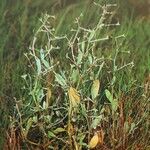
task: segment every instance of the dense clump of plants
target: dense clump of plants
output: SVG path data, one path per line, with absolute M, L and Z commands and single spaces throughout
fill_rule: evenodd
M 68 149 L 72 150 L 91 149 L 136 149 L 140 148 L 145 149 L 150 145 L 148 137 L 149 133 L 149 91 L 148 80 L 145 85 L 137 86 L 139 82 L 131 78 L 134 67 L 134 62 L 125 59 L 130 56 L 130 51 L 124 50 L 124 39 L 126 38 L 124 34 L 120 35 L 110 36 L 109 35 L 115 27 L 121 25 L 117 22 L 114 22 L 112 8 L 116 6 L 112 4 L 102 6 L 96 3 L 96 7 L 102 15 L 88 28 L 82 26 L 82 14 L 75 20 L 75 24 L 68 34 L 62 35 L 57 35 L 51 23 L 55 17 L 47 14 L 40 19 L 41 25 L 35 35 L 29 51 L 25 55 L 28 60 L 28 64 L 30 72 L 23 75 L 24 85 L 22 88 L 24 94 L 20 100 L 16 100 L 14 116 L 11 119 L 10 129 L 8 139 L 8 146 L 18 149 Z M 58 55 L 63 48 L 64 54 L 63 56 Z M 39 41 L 43 36 L 45 40 L 41 44 Z

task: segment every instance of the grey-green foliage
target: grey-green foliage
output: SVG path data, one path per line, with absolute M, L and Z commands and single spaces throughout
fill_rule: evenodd
M 119 97 L 122 93 L 131 94 L 128 92 L 137 93 L 126 101 L 125 112 L 125 116 L 132 116 L 135 112 L 133 108 L 136 100 L 135 95 L 140 97 L 138 97 L 139 110 L 145 108 L 144 115 L 139 113 L 135 116 L 131 125 L 126 121 L 124 127 L 134 137 L 134 130 L 140 128 L 140 123 L 144 123 L 142 137 L 147 135 L 145 131 L 147 130 L 149 123 L 146 121 L 148 108 L 146 94 L 145 98 L 139 96 L 143 91 L 141 83 L 149 72 L 150 61 L 149 44 L 149 23 L 140 21 L 139 25 L 136 20 L 134 24 L 132 18 L 125 21 L 118 27 L 111 30 L 109 27 L 98 30 L 94 26 L 99 20 L 101 10 L 87 2 L 87 4 L 83 3 L 75 3 L 66 9 L 57 11 L 56 20 L 51 18 L 50 22 L 46 22 L 35 36 L 37 40 L 35 45 L 33 44 L 30 50 L 31 53 L 26 55 L 30 63 L 26 65 L 25 61 L 22 57 L 22 53 L 27 49 L 30 42 L 33 37 L 33 28 L 37 31 L 41 23 L 36 23 L 41 12 L 49 11 L 51 6 L 56 6 L 57 10 L 63 1 L 44 1 L 40 0 L 31 4 L 29 0 L 24 2 L 18 1 L 13 5 L 4 1 L 1 6 L 1 29 L 2 37 L 0 41 L 0 48 L 1 64 L 7 61 L 7 65 L 1 67 L 1 88 L 0 93 L 4 94 L 8 94 L 12 97 L 16 96 L 20 98 L 23 104 L 20 110 L 24 118 L 23 125 L 27 133 L 32 126 L 42 120 L 44 130 L 51 138 L 56 136 L 51 134 L 52 132 L 47 132 L 47 128 L 52 130 L 59 125 L 61 120 L 64 124 L 68 110 L 68 101 L 67 90 L 69 86 L 75 87 L 79 92 L 82 100 L 78 118 L 76 116 L 72 119 L 77 121 L 77 126 L 81 124 L 80 121 L 86 119 L 85 123 L 85 128 L 80 127 L 76 138 L 80 145 L 87 146 L 83 141 L 87 135 L 84 131 L 88 128 L 90 133 L 90 129 L 95 129 L 103 120 L 107 121 L 109 115 L 111 120 L 116 121 L 118 116 L 118 98 L 115 102 L 114 99 Z M 52 73 L 55 78 L 48 87 L 52 88 L 52 102 L 48 108 L 44 107 L 47 87 L 47 74 Z M 95 101 L 91 100 L 91 92 L 92 81 L 99 78 L 102 82 L 99 94 Z M 13 47 L 15 54 L 17 49 L 19 52 L 19 59 L 16 63 L 12 63 L 16 57 L 10 54 L 8 50 Z M 114 119 L 105 109 L 107 105 L 117 114 Z M 23 77 L 25 81 L 24 87 L 20 78 L 23 71 L 28 74 Z M 123 32 L 127 37 L 117 41 L 115 37 L 121 36 Z M 83 15 L 80 16 L 75 25 L 72 20 L 80 15 L 82 10 Z M 87 103 L 93 104 L 91 110 L 87 110 Z M 105 104 L 104 94 L 109 100 L 109 104 Z M 49 35 L 54 38 L 52 42 L 49 41 Z M 133 69 L 132 62 L 135 61 L 135 66 Z M 30 66 L 29 70 L 25 70 L 26 66 Z M 112 127 L 106 129 L 108 133 Z M 55 26 L 55 31 L 50 29 Z M 88 122 L 88 117 L 90 117 L 91 122 Z M 11 12 L 15 15 L 11 18 Z M 50 16 L 44 15 L 45 19 Z M 105 26 L 101 23 L 99 27 Z M 103 92 L 107 88 L 110 92 L 107 91 Z M 8 42 L 12 40 L 12 45 Z M 100 109 L 104 106 L 104 111 Z M 16 119 L 22 126 L 17 117 Z M 40 117 L 37 115 L 40 111 Z M 148 143 L 145 139 L 145 145 Z M 22 85 L 25 90 L 21 89 Z M 10 29 L 5 31 L 5 28 Z M 69 31 L 72 27 L 72 32 Z M 108 113 L 108 116 L 103 116 Z M 49 27 L 47 31 L 46 27 Z M 116 130 L 118 128 L 114 126 Z M 140 122 L 138 122 L 140 117 Z
M 30 84 L 30 80 L 26 80 L 31 87 L 30 92 L 30 101 L 33 101 L 32 105 L 26 107 L 32 108 L 32 112 L 37 111 L 41 114 L 39 120 L 44 117 L 42 112 L 46 109 L 46 113 L 44 115 L 51 115 L 48 113 L 55 114 L 54 109 L 64 108 L 57 111 L 55 118 L 49 120 L 50 125 L 47 131 L 46 127 L 48 122 L 43 122 L 43 126 L 44 132 L 50 138 L 56 138 L 56 136 L 53 132 L 49 131 L 54 129 L 52 127 L 57 125 L 57 122 L 62 122 L 68 126 L 72 122 L 76 123 L 76 126 L 80 127 L 79 131 L 76 131 L 76 139 L 82 133 L 88 131 L 90 135 L 91 129 L 96 129 L 101 122 L 108 119 L 107 116 L 105 119 L 103 105 L 99 106 L 98 96 L 99 88 L 99 84 L 97 87 L 98 89 L 94 89 L 92 85 L 93 81 L 106 79 L 103 75 L 103 71 L 105 70 L 106 75 L 112 74 L 112 78 L 108 81 L 108 85 L 112 88 L 116 96 L 119 96 L 119 93 L 115 91 L 116 80 L 114 80 L 115 76 L 127 68 L 131 70 L 133 66 L 130 62 L 119 65 L 117 64 L 118 54 L 123 53 L 120 49 L 120 44 L 117 40 L 125 36 L 120 35 L 113 38 L 116 40 L 115 50 L 108 56 L 96 55 L 95 48 L 96 44 L 105 42 L 109 39 L 106 33 L 104 37 L 98 36 L 104 28 L 112 25 L 108 23 L 104 23 L 104 19 L 107 12 L 108 7 L 112 7 L 110 6 L 99 7 L 102 9 L 102 14 L 96 22 L 94 28 L 86 28 L 80 24 L 80 20 L 82 20 L 83 15 L 81 14 L 77 19 L 76 17 L 75 25 L 68 35 L 63 35 L 59 36 L 55 29 L 49 27 L 50 19 L 55 17 L 50 16 L 47 14 L 40 20 L 42 24 L 35 34 L 35 37 L 31 46 L 30 53 L 26 55 L 30 62 L 32 72 L 31 77 L 33 81 Z M 53 90 L 57 90 L 58 86 L 60 88 L 61 98 L 59 95 L 50 97 L 55 100 L 46 108 L 44 106 L 46 102 L 47 104 L 45 97 L 48 95 L 44 92 L 46 88 L 50 88 Z M 70 63 L 65 65 L 67 66 L 62 66 L 61 61 L 61 57 L 57 57 L 57 61 L 54 61 L 53 52 L 58 51 L 63 48 L 58 44 L 61 43 L 65 44 L 66 49 L 63 50 L 66 55 L 64 65 L 66 61 Z M 107 90 L 105 90 L 106 97 L 107 97 L 110 103 L 113 114 L 117 113 L 118 105 L 118 100 L 114 98 L 111 93 Z M 77 99 L 83 100 L 80 102 L 81 110 L 78 106 L 76 109 L 71 109 L 69 100 L 75 100 L 76 96 L 81 97 Z M 36 43 L 40 37 L 39 34 L 44 34 L 45 38 L 45 44 L 42 45 L 42 49 L 37 47 Z M 51 86 L 47 87 L 46 82 L 48 82 L 45 77 L 51 74 L 55 77 L 55 81 L 51 81 Z M 78 93 L 70 93 L 72 97 L 68 100 L 68 93 L 70 86 L 77 90 L 81 94 L 74 95 Z M 62 116 L 67 112 L 65 116 L 69 117 L 67 121 L 62 120 Z M 81 128 L 78 122 L 82 122 L 83 118 L 85 127 Z M 91 88 L 93 88 L 92 91 L 96 90 L 96 94 L 91 98 Z M 61 101 L 61 103 L 57 104 L 57 96 Z M 87 147 L 87 143 L 81 142 L 83 146 Z M 88 103 L 92 103 L 89 107 L 85 107 Z M 30 119 L 26 113 L 27 120 L 31 120 Z M 117 118 L 112 116 L 113 121 Z M 68 129 L 68 136 L 70 136 L 70 132 Z M 26 87 L 27 92 L 29 87 Z M 77 117 L 76 111 L 79 115 Z M 25 127 L 29 125 L 24 124 Z M 117 26 L 119 24 L 114 24 Z M 91 115 L 86 115 L 89 113 Z

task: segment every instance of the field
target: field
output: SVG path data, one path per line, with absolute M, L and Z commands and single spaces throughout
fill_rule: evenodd
M 0 126 L 0 149 L 11 150 L 37 149 L 42 150 L 52 149 L 73 150 L 91 149 L 114 150 L 150 150 L 150 31 L 149 0 L 140 1 L 128 0 L 128 1 L 78 0 L 44 0 L 31 1 L 7 0 L 0 3 L 0 67 L 0 117 L 1 121 Z

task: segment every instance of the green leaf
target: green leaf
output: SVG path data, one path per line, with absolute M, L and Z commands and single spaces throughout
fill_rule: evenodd
M 34 123 L 37 123 L 38 121 L 38 120 L 37 116 L 35 116 L 32 118 Z
M 48 131 L 48 132 L 48 136 L 49 138 L 53 138 L 57 136 L 53 133 L 54 132 Z
M 84 144 L 83 140 L 84 140 L 86 136 L 87 135 L 83 133 L 79 133 L 77 137 L 77 141 L 78 140 L 80 145 L 83 145 Z M 86 146 L 87 146 L 87 145 L 86 144 Z
M 91 41 L 93 38 L 95 34 L 95 30 L 92 30 L 89 36 L 88 40 Z
M 43 109 L 46 109 L 47 108 L 46 103 L 47 102 L 43 101 L 43 107 L 42 105 Z
M 102 115 L 98 116 L 93 120 L 91 127 L 94 129 L 96 129 L 96 128 L 100 123 L 100 122 L 102 119 Z
M 41 74 L 41 63 L 40 59 L 36 57 L 37 72 L 39 76 L 40 72 Z
M 41 60 L 44 65 L 47 69 L 50 67 L 49 62 L 45 60 L 44 50 L 42 49 L 41 48 L 40 53 Z
M 96 78 L 98 78 L 101 71 L 104 65 L 104 61 L 99 67 L 99 69 L 95 77 Z
M 111 104 L 112 106 L 112 110 L 115 111 L 116 111 L 118 107 L 118 103 L 117 99 L 114 99 Z
M 44 50 L 42 49 L 41 48 L 40 53 L 41 60 L 43 60 L 45 56 L 44 54 Z
M 50 65 L 49 64 L 46 60 L 42 59 L 42 62 L 47 69 L 49 69 Z
M 62 86 L 66 86 L 67 85 L 65 79 L 59 74 L 55 73 L 55 78 L 56 82 L 57 82 Z
M 113 97 L 111 93 L 106 89 L 105 92 L 107 98 L 112 104 L 113 100 Z
M 84 40 L 81 44 L 81 49 L 84 54 L 85 46 L 85 42 Z
M 84 117 L 87 117 L 87 111 L 85 105 L 86 104 L 81 104 L 81 112 Z
M 26 130 L 28 133 L 28 131 L 32 125 L 33 123 L 33 119 L 31 118 L 29 118 L 27 122 Z
M 106 89 L 105 91 L 107 99 L 110 101 L 111 105 L 113 111 L 116 111 L 118 107 L 118 100 L 117 99 L 113 99 L 113 95 Z
M 39 87 L 38 87 L 36 91 L 35 92 L 37 99 L 37 101 L 41 102 L 44 96 L 45 96 L 44 93 L 43 89 Z
M 78 53 L 77 62 L 77 64 L 81 64 L 83 56 L 82 50 L 81 52 L 79 49 Z
M 93 60 L 92 55 L 90 53 L 88 56 L 89 63 L 92 64 Z
M 57 134 L 67 131 L 63 128 L 58 128 L 53 131 L 55 133 L 53 134 Z
M 113 76 L 113 78 L 111 82 L 111 86 L 112 84 L 113 86 L 116 81 L 116 76 Z
M 72 83 L 76 83 L 78 81 L 79 77 L 79 71 L 74 69 L 71 75 L 71 79 Z
M 129 134 L 130 134 L 136 129 L 136 125 L 133 121 L 133 123 L 131 123 Z

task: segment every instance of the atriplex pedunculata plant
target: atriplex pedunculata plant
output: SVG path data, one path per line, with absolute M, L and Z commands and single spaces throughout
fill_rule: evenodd
M 92 135 L 100 128 L 102 129 L 102 121 L 109 121 L 109 116 L 105 116 L 107 105 L 112 115 L 113 123 L 113 131 L 115 127 L 115 121 L 117 116 L 118 102 L 119 94 L 114 92 L 114 88 L 116 81 L 116 74 L 122 70 L 129 66 L 133 67 L 133 62 L 125 64 L 122 66 L 117 66 L 117 59 L 118 53 L 121 53 L 120 48 L 120 42 L 118 45 L 118 39 L 125 37 L 121 35 L 114 37 L 115 43 L 114 47 L 115 55 L 110 55 L 106 57 L 102 55 L 98 56 L 96 54 L 98 44 L 109 41 L 110 37 L 105 33 L 105 38 L 101 34 L 103 30 L 109 27 L 119 26 L 119 23 L 106 23 L 106 16 L 110 15 L 110 18 L 113 13 L 108 11 L 111 7 L 117 6 L 114 4 L 102 6 L 96 3 L 95 4 L 97 8 L 102 10 L 102 13 L 99 19 L 92 28 L 84 28 L 80 20 L 85 16 L 82 13 L 75 21 L 75 26 L 68 35 L 59 36 L 55 34 L 55 30 L 51 25 L 51 21 L 56 18 L 47 14 L 40 20 L 42 24 L 36 33 L 30 48 L 30 52 L 25 55 L 29 61 L 29 66 L 32 72 L 22 76 L 25 80 L 25 94 L 24 107 L 21 108 L 21 111 L 25 117 L 26 122 L 21 122 L 21 124 L 25 138 L 29 141 L 29 132 L 32 127 L 40 125 L 40 129 L 45 137 L 52 139 L 51 148 L 54 148 L 57 144 L 62 146 L 65 149 L 80 149 L 89 147 L 88 142 L 89 144 Z M 111 78 L 104 86 L 101 81 L 107 79 L 104 75 L 104 71 L 109 77 L 111 73 Z M 60 56 L 54 56 L 55 52 L 61 52 L 65 53 L 65 58 L 61 58 Z M 101 102 L 104 94 L 110 102 Z M 41 37 L 43 39 L 43 43 L 39 45 Z M 106 89 L 105 92 L 101 89 Z M 62 132 L 67 133 L 62 135 Z

